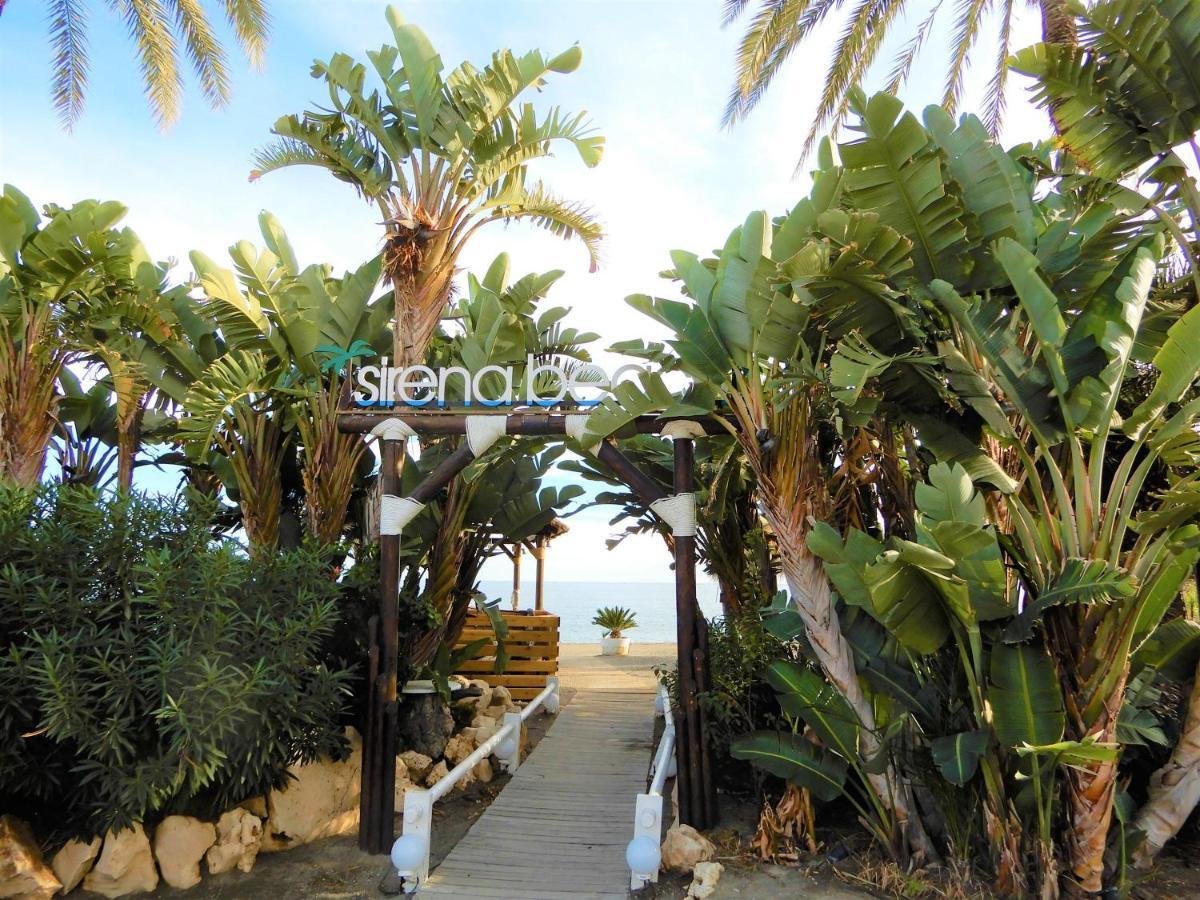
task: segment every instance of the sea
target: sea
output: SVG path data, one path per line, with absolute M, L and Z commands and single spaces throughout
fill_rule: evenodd
M 603 631 L 590 623 L 598 608 L 606 606 L 621 606 L 633 610 L 638 626 L 625 634 L 635 642 L 654 643 L 674 643 L 676 638 L 674 583 L 620 582 L 547 582 L 544 586 L 544 608 L 560 617 L 560 643 L 598 643 Z M 717 584 L 701 581 L 697 586 L 698 601 L 706 617 L 719 616 L 721 611 Z M 489 599 L 502 598 L 502 609 L 511 609 L 512 581 L 480 581 L 480 588 Z M 528 609 L 534 606 L 534 583 L 522 581 L 519 608 Z

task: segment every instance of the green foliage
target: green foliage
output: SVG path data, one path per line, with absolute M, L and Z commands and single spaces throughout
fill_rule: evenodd
M 0 793 L 6 808 L 41 813 L 53 833 L 87 835 L 176 812 L 207 815 L 286 783 L 286 766 L 343 750 L 340 723 L 350 673 L 323 664 L 324 646 L 336 626 L 338 589 L 327 557 L 313 549 L 247 558 L 230 544 L 214 544 L 205 507 L 176 499 L 100 496 L 85 488 L 62 486 L 32 492 L 0 487 Z
M 204 98 L 214 109 L 226 106 L 232 96 L 226 51 L 217 38 L 204 3 L 196 0 L 166 0 L 160 3 L 129 2 L 111 7 L 122 19 L 136 53 L 144 92 L 157 122 L 165 128 L 176 122 L 182 103 L 183 86 L 179 50 L 185 49 Z M 88 52 L 88 0 L 54 0 L 49 5 L 48 26 L 53 57 L 52 90 L 54 107 L 67 130 L 73 127 L 83 112 L 91 65 Z M 221 5 L 228 25 L 249 61 L 256 66 L 262 65 L 270 23 L 265 0 L 229 0 Z
M 633 611 L 627 608 L 619 607 L 604 607 L 599 609 L 593 618 L 592 624 L 604 629 L 606 638 L 621 638 L 623 632 L 637 627 L 636 617 Z
M 708 716 L 708 740 L 718 760 L 728 758 L 734 739 L 750 731 L 787 727 L 774 692 L 765 682 L 768 665 L 790 654 L 788 644 L 765 630 L 758 609 L 748 608 L 711 620 L 708 624 L 708 674 L 710 689 L 698 695 L 698 701 Z M 673 697 L 677 696 L 676 674 L 672 671 L 663 675 Z M 723 766 L 718 766 L 718 776 L 732 782 L 734 773 Z

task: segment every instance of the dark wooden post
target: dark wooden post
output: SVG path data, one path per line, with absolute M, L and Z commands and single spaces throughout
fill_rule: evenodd
M 397 745 L 399 647 L 398 620 L 400 534 L 380 534 L 381 589 L 378 614 L 371 620 L 379 625 L 371 630 L 373 644 L 369 656 L 371 679 L 366 730 L 364 735 L 362 784 L 360 807 L 359 846 L 368 853 L 389 853 L 394 837 L 395 795 L 395 764 Z M 465 442 L 443 460 L 408 496 L 413 500 L 426 504 L 474 459 Z M 398 463 L 401 441 L 383 439 L 381 455 L 381 494 L 399 497 L 401 489 Z
M 371 853 L 389 852 L 393 834 L 398 678 L 398 610 L 400 535 L 383 533 L 380 537 L 380 593 L 378 613 L 373 619 L 369 693 L 366 730 L 364 742 L 359 841 L 360 848 Z M 381 451 L 381 494 L 398 495 L 401 491 L 398 465 L 400 441 L 383 440 Z
M 703 763 L 704 735 L 701 726 L 699 706 L 696 696 L 701 687 L 696 676 L 696 655 L 699 612 L 696 595 L 696 556 L 694 535 L 675 534 L 674 538 L 677 629 L 677 659 L 681 710 L 676 711 L 680 720 L 677 725 L 677 762 L 680 821 L 702 830 L 710 825 L 706 815 Z M 676 494 L 692 494 L 694 461 L 693 442 L 688 438 L 673 439 L 674 489 Z

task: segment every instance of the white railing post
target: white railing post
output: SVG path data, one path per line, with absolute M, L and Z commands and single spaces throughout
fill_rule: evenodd
M 634 836 L 627 850 L 627 861 L 631 869 L 630 890 L 637 890 L 645 886 L 647 882 L 657 882 L 660 859 L 660 850 L 663 797 L 659 794 L 639 794 L 636 799 Z M 643 860 L 637 857 L 639 853 L 647 857 Z
M 437 782 L 426 790 L 410 788 L 404 794 L 403 831 L 392 847 L 391 859 L 397 874 L 402 880 L 404 894 L 412 894 L 428 879 L 429 871 L 433 803 L 442 798 L 480 761 L 494 753 L 507 773 L 515 774 L 520 762 L 522 722 L 541 706 L 553 711 L 558 710 L 558 679 L 550 678 L 545 689 L 520 712 L 508 712 L 494 734 L 485 741 Z
M 504 715 L 502 727 L 512 726 L 509 733 L 496 749 L 497 758 L 501 765 L 502 769 L 510 775 L 515 774 L 520 764 L 520 744 L 523 716 L 518 712 L 509 712 Z
M 553 689 L 546 699 L 544 706 L 547 713 L 554 715 L 558 713 L 560 709 L 560 683 L 557 676 L 552 676 L 546 681 Z
M 646 793 L 637 794 L 633 836 L 626 849 L 626 861 L 631 871 L 630 890 L 642 889 L 648 882 L 657 882 L 661 859 L 661 845 L 663 800 L 662 793 L 667 778 L 674 777 L 675 721 L 665 686 L 660 685 L 656 698 L 656 715 L 660 710 L 664 717 L 664 730 L 651 763 L 650 784 Z
M 412 894 L 427 880 L 429 872 L 433 798 L 430 791 L 411 788 L 404 793 L 403 832 L 392 847 L 392 862 L 403 882 L 404 893 Z

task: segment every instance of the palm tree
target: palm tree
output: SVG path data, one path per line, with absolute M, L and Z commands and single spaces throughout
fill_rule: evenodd
M 886 38 L 895 36 L 909 22 L 916 21 L 915 31 L 895 58 L 886 89 L 894 94 L 906 81 L 945 4 L 945 0 L 924 0 L 917 20 L 910 18 L 918 6 L 906 0 L 857 0 L 837 41 L 817 109 L 805 141 L 802 157 L 808 156 L 818 138 L 827 128 L 838 129 L 849 110 L 849 89 L 860 82 L 871 68 Z M 728 126 L 744 118 L 757 104 L 787 59 L 813 32 L 843 6 L 845 0 L 761 0 L 737 51 L 735 84 L 725 110 L 723 121 Z M 994 15 L 998 37 L 993 72 L 988 91 L 984 121 L 993 137 L 997 133 L 1004 114 L 1015 0 L 957 0 L 942 105 L 953 114 L 960 99 L 964 74 L 982 31 Z M 1076 25 L 1069 0 L 1027 0 L 1041 10 L 1043 39 L 1048 43 L 1073 45 L 1077 42 Z M 740 18 L 750 5 L 750 0 L 726 0 L 723 24 L 728 25 Z
M 314 65 L 313 76 L 323 78 L 329 89 L 329 105 L 279 119 L 273 129 L 280 139 L 259 151 L 251 178 L 288 166 L 311 165 L 326 169 L 379 209 L 385 228 L 383 270 L 395 293 L 394 362 L 402 367 L 420 363 L 450 298 L 452 277 L 463 250 L 479 229 L 493 222 L 526 219 L 558 236 L 583 240 L 595 269 L 601 228 L 584 206 L 560 198 L 528 176 L 530 161 L 550 155 L 555 142 L 569 142 L 587 167 L 600 162 L 604 139 L 593 131 L 583 114 L 568 114 L 554 106 L 539 118 L 531 103 L 517 104 L 518 97 L 528 89 L 540 90 L 548 73 L 572 73 L 582 60 L 577 46 L 549 59 L 538 50 L 518 56 L 507 50 L 494 52 L 491 64 L 480 70 L 466 62 L 444 77 L 440 58 L 421 29 L 406 23 L 393 6 L 386 11 L 396 44 L 367 54 L 382 86 L 367 90 L 367 66 L 342 53 Z
M 136 48 L 145 93 L 154 116 L 163 129 L 177 121 L 181 106 L 182 80 L 179 57 L 181 43 L 201 86 L 202 94 L 213 108 L 223 107 L 230 100 L 230 81 L 225 50 L 216 38 L 202 0 L 109 0 L 108 5 L 124 19 L 128 33 Z M 49 34 L 53 58 L 52 101 L 64 127 L 70 131 L 83 113 L 90 66 L 87 32 L 89 13 L 87 0 L 51 0 L 49 4 Z M 224 0 L 225 15 L 250 63 L 257 67 L 262 63 L 270 22 L 265 0 Z M 0 0 L 0 14 L 6 4 Z

